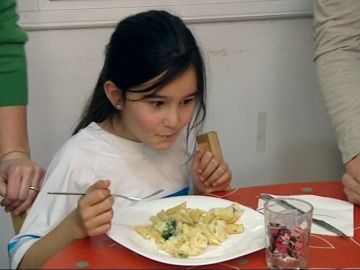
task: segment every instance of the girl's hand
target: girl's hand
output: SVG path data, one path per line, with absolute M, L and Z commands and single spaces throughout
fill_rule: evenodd
M 232 173 L 229 168 L 226 162 L 221 160 L 210 152 L 200 148 L 195 154 L 192 165 L 192 176 L 194 185 L 197 191 L 201 193 L 210 193 L 216 191 L 221 191 L 226 189 L 229 187 L 232 177 Z
M 77 239 L 81 239 L 85 238 L 89 236 L 91 237 L 103 234 L 110 230 L 111 226 L 111 222 L 113 215 L 113 211 L 112 206 L 114 202 L 114 198 L 110 194 L 109 185 L 110 187 L 110 180 L 99 180 L 94 184 L 87 189 L 86 194 L 79 199 L 77 208 L 74 212 L 76 220 L 75 233 Z

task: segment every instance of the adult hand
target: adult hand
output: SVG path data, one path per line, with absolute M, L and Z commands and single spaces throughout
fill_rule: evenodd
M 78 206 L 75 212 L 77 215 L 77 222 L 78 226 L 74 226 L 75 234 L 75 238 L 80 239 L 85 238 L 89 236 L 91 237 L 103 234 L 110 230 L 111 226 L 111 222 L 113 215 L 113 211 L 112 207 L 114 202 L 113 196 L 111 196 L 109 188 L 110 184 L 110 180 L 100 180 L 93 184 L 86 190 L 86 194 L 79 199 Z
M 196 153 L 192 165 L 192 176 L 195 188 L 198 191 L 205 194 L 217 191 L 221 191 L 227 189 L 231 182 L 232 177 L 232 173 L 228 166 L 226 162 L 217 157 L 211 152 L 200 148 Z
M 346 164 L 346 171 L 342 178 L 342 182 L 344 186 L 344 191 L 347 196 L 349 202 L 355 203 L 356 204 L 360 204 L 360 154 L 356 156 L 356 157 Z
M 30 160 L 28 156 L 24 153 L 16 152 L 7 155 L 0 160 L 0 194 L 3 198 L 0 205 L 5 207 L 5 212 L 14 211 L 15 216 L 25 211 L 29 208 L 36 197 L 41 185 L 45 172 L 40 166 Z

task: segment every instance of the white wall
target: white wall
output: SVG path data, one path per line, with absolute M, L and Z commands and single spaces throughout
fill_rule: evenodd
M 277 183 L 311 181 L 338 180 L 343 170 L 333 131 L 330 124 L 317 83 L 312 57 L 313 47 L 311 17 L 274 20 L 264 20 L 194 24 L 190 25 L 204 50 L 208 67 L 209 89 L 208 119 L 205 128 L 218 130 L 224 155 L 233 171 L 233 187 L 239 187 Z M 113 28 L 29 31 L 30 40 L 27 45 L 29 70 L 30 104 L 28 111 L 30 135 L 33 159 L 46 168 L 55 151 L 68 139 L 86 98 L 91 92 L 102 65 L 104 46 L 107 42 Z M 0 268 L 7 268 L 6 242 L 13 236 L 10 222 L 6 224 L 2 221 L 3 230 L 0 236 Z M 5 219 L 10 220 L 10 216 L 0 211 L 1 220 Z
M 312 59 L 312 19 L 293 19 L 291 20 L 258 21 L 191 25 L 204 51 L 208 68 L 209 88 L 209 112 L 206 129 L 216 129 L 219 133 L 225 157 L 233 169 L 234 175 L 234 186 L 244 186 L 293 181 L 328 180 L 338 179 L 342 168 L 332 129 L 318 87 Z M 49 163 L 52 155 L 70 135 L 71 130 L 79 115 L 85 100 L 92 90 L 102 65 L 104 47 L 113 29 L 96 29 L 41 31 L 30 32 L 30 40 L 27 47 L 28 51 L 30 90 L 29 126 L 33 157 L 46 167 Z M 267 118 L 262 123 L 258 120 L 258 116 Z

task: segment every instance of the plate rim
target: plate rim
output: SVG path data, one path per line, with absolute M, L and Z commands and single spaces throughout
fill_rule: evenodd
M 124 223 L 114 222 L 115 212 L 114 214 L 112 227 L 108 233 L 108 236 L 116 242 L 128 249 L 142 256 L 155 261 L 166 264 L 182 266 L 199 266 L 219 263 L 241 257 L 265 248 L 265 236 L 264 223 L 262 223 L 262 228 L 256 229 L 258 230 L 262 229 L 264 233 L 262 234 L 261 244 L 258 244 L 242 253 L 231 252 L 230 254 L 223 256 L 218 256 L 211 258 L 192 257 L 184 259 L 173 257 L 170 254 L 169 257 L 154 253 L 148 252 L 145 248 L 142 250 L 134 246 L 126 240 L 126 237 L 115 235 L 112 234 L 115 227 L 119 226 L 123 228 L 129 225 L 121 225 Z M 255 210 L 238 202 L 225 199 L 213 196 L 201 195 L 184 195 L 178 196 L 161 198 L 145 202 L 147 207 L 151 207 L 154 203 L 156 205 L 168 201 L 174 204 L 174 206 L 185 200 L 189 201 L 189 204 L 193 203 L 194 200 L 198 201 L 202 200 L 207 201 L 215 201 L 225 204 L 238 203 L 243 210 L 255 214 L 257 218 L 263 219 L 263 215 Z M 144 204 L 142 202 L 134 205 L 124 208 L 117 213 L 119 215 L 132 209 L 143 208 Z M 172 205 L 167 205 L 161 208 L 165 210 L 172 207 Z M 207 208 L 209 209 L 222 206 L 211 205 Z M 139 235 L 141 240 L 148 242 Z M 157 209 L 156 213 L 162 209 Z M 260 240 L 259 236 L 256 240 Z M 186 206 L 188 207 L 192 207 L 191 205 Z M 150 217 L 153 214 L 149 214 Z

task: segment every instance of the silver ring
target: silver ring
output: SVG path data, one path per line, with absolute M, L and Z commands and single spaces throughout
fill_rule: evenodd
M 40 190 L 40 189 L 33 186 L 30 186 L 29 189 L 31 190 L 35 190 L 33 191 L 39 192 Z

